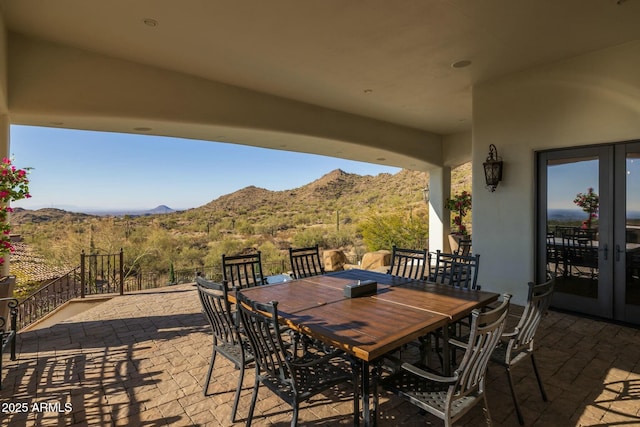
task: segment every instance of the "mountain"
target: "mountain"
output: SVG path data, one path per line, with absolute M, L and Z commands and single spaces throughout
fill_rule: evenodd
M 324 211 L 338 208 L 347 210 L 366 209 L 383 209 L 397 202 L 422 202 L 422 190 L 428 181 L 428 174 L 424 172 L 402 170 L 395 174 L 382 173 L 376 176 L 351 174 L 337 169 L 308 184 L 291 190 L 272 191 L 254 186 L 249 186 L 230 194 L 224 195 L 198 208 L 193 208 L 191 212 L 199 210 L 225 212 L 239 214 L 261 211 L 280 215 L 308 211 Z
M 69 222 L 87 219 L 96 216 L 83 213 L 69 212 L 64 210 L 53 208 L 44 208 L 36 210 L 29 210 L 17 207 L 13 209 L 11 216 L 11 222 L 15 224 L 34 223 L 38 223 L 54 221 L 62 221 Z
M 165 205 L 144 211 L 127 210 L 94 212 L 90 214 L 70 212 L 58 209 L 46 208 L 33 211 L 16 208 L 11 221 L 16 224 L 37 223 L 52 221 L 74 221 L 101 216 L 124 216 L 177 215 L 176 219 L 184 218 L 186 222 L 193 221 L 194 217 L 213 218 L 219 219 L 228 216 L 238 218 L 243 217 L 255 224 L 275 216 L 283 221 L 299 219 L 304 215 L 318 222 L 322 216 L 333 215 L 339 210 L 342 221 L 359 221 L 368 211 L 387 212 L 410 212 L 413 208 L 425 209 L 422 192 L 428 181 L 428 173 L 419 171 L 403 170 L 395 174 L 384 173 L 374 176 L 353 174 L 337 169 L 308 184 L 294 189 L 278 191 L 272 191 L 252 185 L 229 194 L 224 195 L 202 206 L 182 211 L 176 211 Z M 471 170 L 469 163 L 457 169 L 452 181 L 454 186 L 470 189 Z
M 176 211 L 165 205 L 160 205 L 155 208 L 147 211 L 145 211 L 141 214 L 145 215 L 164 214 L 166 214 L 176 212 Z

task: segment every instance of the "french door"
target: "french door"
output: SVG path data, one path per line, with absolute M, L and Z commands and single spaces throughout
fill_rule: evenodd
M 543 277 L 548 272 L 556 276 L 556 290 L 552 303 L 554 307 L 636 324 L 640 324 L 640 142 L 624 143 L 540 152 L 537 156 L 537 181 L 538 185 L 537 218 L 538 242 L 537 246 L 538 276 Z

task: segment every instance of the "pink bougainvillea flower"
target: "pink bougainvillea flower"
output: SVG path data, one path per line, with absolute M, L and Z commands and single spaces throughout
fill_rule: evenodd
M 4 264 L 6 260 L 6 254 L 13 252 L 14 248 L 11 242 L 11 226 L 8 220 L 8 214 L 14 210 L 9 206 L 10 202 L 30 197 L 28 186 L 29 182 L 27 175 L 30 168 L 20 169 L 16 168 L 12 163 L 11 159 L 4 157 L 0 165 L 0 257 L 0 265 Z

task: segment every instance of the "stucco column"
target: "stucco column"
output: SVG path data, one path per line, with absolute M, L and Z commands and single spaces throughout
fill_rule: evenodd
M 434 252 L 438 249 L 445 251 L 449 251 L 448 235 L 450 232 L 449 210 L 445 208 L 445 199 L 450 196 L 451 186 L 451 167 L 429 169 L 429 251 Z

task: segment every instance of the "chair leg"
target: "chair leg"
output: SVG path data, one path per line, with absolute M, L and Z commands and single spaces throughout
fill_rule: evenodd
M 238 383 L 235 395 L 234 402 L 231 415 L 231 422 L 234 423 L 236 418 L 237 409 L 243 382 L 244 374 L 244 372 L 245 368 L 243 363 L 240 367 L 240 373 L 238 381 Z
M 250 407 L 246 423 L 246 427 L 250 427 L 252 423 L 252 420 L 257 399 L 259 385 L 259 381 L 257 378 L 258 373 L 256 369 L 256 379 L 254 385 Z
M 208 391 L 208 389 L 212 375 L 213 370 L 217 353 L 215 349 L 215 344 L 213 350 L 207 375 L 205 381 L 203 392 L 204 396 L 209 396 Z
M 293 413 L 291 423 L 291 427 L 297 427 L 298 423 L 298 416 L 299 408 L 299 404 L 296 402 L 293 407 Z
M 535 375 L 536 375 L 537 380 L 542 397 L 544 402 L 548 401 L 548 399 L 540 376 L 539 373 L 537 366 L 535 362 L 534 354 L 532 352 L 531 355 L 531 359 Z
M 492 426 L 492 420 L 490 414 L 487 398 L 486 393 L 486 391 L 483 395 L 484 404 L 483 411 L 485 417 L 485 421 L 487 426 L 490 427 Z
M 514 405 L 518 419 L 520 425 L 524 425 L 524 420 L 520 410 L 519 403 L 518 403 L 515 391 L 512 377 L 511 372 L 509 367 L 506 368 L 508 381 L 514 404 Z

